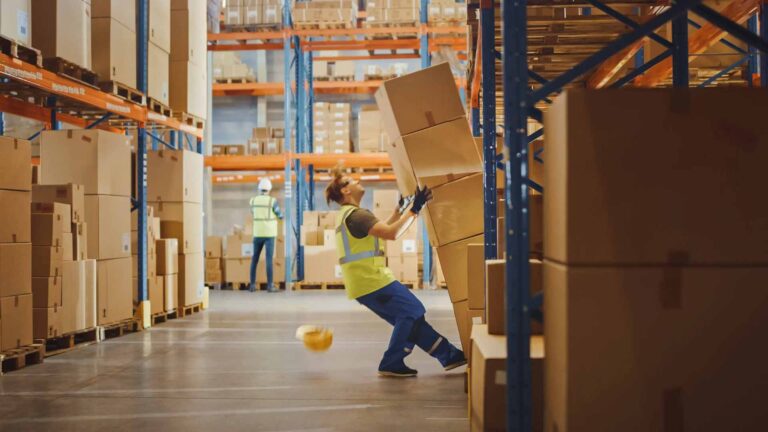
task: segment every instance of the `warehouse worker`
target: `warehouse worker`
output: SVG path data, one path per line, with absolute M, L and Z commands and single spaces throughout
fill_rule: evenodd
M 275 242 L 278 232 L 278 219 L 282 220 L 283 216 L 276 199 L 271 196 L 272 184 L 268 178 L 262 178 L 258 184 L 259 195 L 250 199 L 250 207 L 253 220 L 253 253 L 250 270 L 250 291 L 254 292 L 256 288 L 256 273 L 258 262 L 262 251 L 266 246 L 266 260 L 267 286 L 268 292 L 278 292 L 273 283 L 273 261 Z
M 444 337 L 437 333 L 425 319 L 425 308 L 412 292 L 398 281 L 386 264 L 384 240 L 396 240 L 396 235 L 414 221 L 425 203 L 431 199 L 431 191 L 426 188 L 417 190 L 411 208 L 402 214 L 398 210 L 386 221 L 380 221 L 369 211 L 358 207 L 366 189 L 358 182 L 342 173 L 340 169 L 335 169 L 331 183 L 326 187 L 326 200 L 335 202 L 341 206 L 336 218 L 336 246 L 347 296 L 357 301 L 394 326 L 389 345 L 378 367 L 379 375 L 395 377 L 414 377 L 418 372 L 406 366 L 404 360 L 416 345 L 440 362 L 446 371 L 467 364 L 463 352 L 454 346 Z M 401 197 L 400 207 L 404 203 Z

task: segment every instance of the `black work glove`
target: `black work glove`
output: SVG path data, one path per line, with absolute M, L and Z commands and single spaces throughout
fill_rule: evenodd
M 425 204 L 432 199 L 432 191 L 428 187 L 424 186 L 421 190 L 417 187 L 414 197 L 413 204 L 410 210 L 414 214 L 418 215 L 420 211 Z
M 401 209 L 405 203 L 405 197 L 401 194 L 399 194 L 398 205 L 398 209 Z

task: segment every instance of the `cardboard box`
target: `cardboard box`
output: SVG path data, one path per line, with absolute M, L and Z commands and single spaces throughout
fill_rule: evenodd
M 414 254 L 409 256 L 399 256 L 393 257 L 391 256 L 387 258 L 387 265 L 394 275 L 396 279 L 402 282 L 415 283 L 419 282 L 418 271 L 418 256 Z
M 165 311 L 170 311 L 175 310 L 178 306 L 179 297 L 178 282 L 178 274 L 159 276 L 157 278 L 162 278 L 162 282 L 164 298 L 164 305 Z
M 149 41 L 165 52 L 170 53 L 171 49 L 171 4 L 170 0 L 151 0 L 149 3 Z
M 32 306 L 33 303 L 32 294 L 20 295 L 0 298 L 0 350 L 5 351 L 32 344 L 33 339 Z
M 136 88 L 136 34 L 124 25 L 112 18 L 95 18 L 91 21 L 93 36 L 91 43 L 92 47 L 92 68 L 99 76 L 102 81 L 116 81 L 133 88 Z
M 92 12 L 92 18 L 111 18 L 115 20 L 132 32 L 136 32 L 136 5 L 135 0 L 91 0 Z M 150 4 L 155 3 L 156 0 L 151 0 Z M 167 0 L 166 2 L 170 9 L 170 5 Z M 150 7 L 150 12 L 155 8 Z
M 73 237 L 72 233 L 62 233 L 62 243 L 61 245 L 63 249 L 63 261 L 70 261 L 74 260 L 74 248 Z
M 220 271 L 222 268 L 222 263 L 221 259 L 217 258 L 205 258 L 205 270 L 207 274 L 209 271 L 213 272 Z
M 476 244 L 485 242 L 483 234 L 457 242 L 436 248 L 437 252 L 448 288 L 450 299 L 454 303 L 468 299 L 467 275 L 468 271 L 468 260 L 467 256 L 469 244 Z
M 216 236 L 207 236 L 205 244 L 205 258 L 221 258 L 223 255 L 223 238 Z
M 61 320 L 60 315 L 63 309 L 59 306 L 48 308 L 32 308 L 33 332 L 33 339 L 45 339 L 57 337 L 62 335 L 61 326 Z M 2 320 L 0 320 L 0 324 L 2 324 Z
M 444 245 L 474 236 L 484 231 L 483 206 L 483 174 L 476 174 L 446 184 L 433 189 L 433 198 L 423 209 L 424 221 L 428 229 L 430 242 L 435 247 Z
M 387 210 L 394 211 L 398 206 L 398 202 L 400 195 L 398 191 L 392 190 L 383 190 L 379 189 L 373 191 L 373 206 L 374 210 Z
M 203 156 L 198 153 L 190 151 L 164 149 L 149 152 L 147 159 L 147 171 L 148 179 L 147 192 L 148 200 L 154 202 L 181 202 L 202 203 L 203 171 Z
M 213 285 L 220 284 L 224 282 L 223 269 L 220 269 L 214 270 L 206 270 L 205 275 L 205 285 Z
M 199 2 L 200 4 L 185 10 L 171 9 L 171 59 L 175 62 L 180 61 L 187 62 L 187 61 L 202 65 L 206 63 L 207 27 L 206 17 L 207 9 L 204 2 Z
M 76 321 L 78 329 L 94 328 L 97 324 L 97 287 L 98 283 L 97 272 L 97 260 L 84 260 L 84 266 L 85 274 L 84 278 L 85 282 L 85 293 L 81 302 L 76 312 Z
M 486 260 L 484 272 L 486 277 L 485 292 L 486 300 L 486 321 L 488 325 L 489 333 L 495 335 L 506 335 L 507 330 L 506 323 L 506 312 L 505 308 L 506 300 L 506 260 Z M 529 259 L 529 266 L 530 294 L 532 296 L 543 291 L 543 270 L 541 260 Z M 543 334 L 543 326 L 541 322 L 532 319 L 530 323 L 531 334 L 538 335 Z
M 251 258 L 226 258 L 224 261 L 224 281 L 231 283 L 250 283 L 250 268 Z
M 66 261 L 62 263 L 62 301 L 63 307 L 60 311 L 61 325 L 61 331 L 65 334 L 79 330 L 77 323 L 77 315 L 78 309 L 84 307 L 85 300 L 84 298 L 86 290 L 85 283 L 86 274 L 84 261 Z
M 32 238 L 32 244 L 39 246 L 63 246 L 63 239 L 65 231 L 71 231 L 70 208 L 67 204 L 53 203 L 49 204 L 37 203 L 33 205 L 31 216 Z
M 32 246 L 28 243 L 0 243 L 0 282 L 0 297 L 28 294 L 32 292 L 31 280 L 32 268 Z
M 507 430 L 506 424 L 507 416 L 506 404 L 507 384 L 507 342 L 505 337 L 490 335 L 485 325 L 474 325 L 472 332 L 472 366 L 470 370 L 470 430 L 474 432 Z M 543 337 L 533 336 L 530 343 L 531 375 L 532 431 L 543 431 L 544 401 L 544 387 L 543 364 L 551 353 L 545 352 Z
M 241 145 L 227 145 L 226 148 L 225 154 L 230 155 L 243 155 L 247 154 L 245 146 Z
M 400 137 L 390 142 L 386 147 L 396 174 L 400 191 L 405 195 L 413 194 L 418 185 L 434 188 L 466 176 L 477 173 L 482 173 L 483 167 L 481 158 L 475 146 L 475 142 L 465 116 Z
M 131 257 L 97 261 L 97 321 L 98 325 L 104 325 L 130 318 L 132 313 Z
M 382 116 L 382 120 L 387 133 L 393 139 L 452 120 L 465 116 L 464 111 L 450 66 L 446 63 L 428 68 L 397 78 L 385 81 L 375 94 L 376 101 Z
M 285 281 L 285 259 L 281 257 L 275 256 L 273 259 L 273 283 L 278 284 Z M 266 262 L 265 252 L 257 263 L 256 283 L 267 283 Z
M 73 256 L 75 260 L 87 260 L 87 224 L 83 223 L 78 224 L 73 224 Z
M 178 240 L 174 238 L 172 239 L 162 239 L 156 241 L 157 249 L 157 274 L 160 275 L 178 274 Z
M 202 205 L 198 203 L 181 202 L 160 202 L 151 204 L 155 207 L 156 214 L 161 218 L 161 231 L 164 238 L 176 238 L 179 242 L 179 253 L 203 253 Z
M 202 66 L 185 61 L 172 61 L 170 65 L 170 76 L 175 78 L 170 83 L 169 101 L 170 106 L 173 110 L 187 113 L 205 120 L 207 114 L 207 93 L 199 90 L 207 87 L 207 76 L 206 69 Z
M 228 258 L 241 258 L 246 257 L 248 258 L 252 256 L 254 252 L 253 247 L 253 236 L 242 234 L 237 234 L 235 235 L 226 236 L 226 247 L 224 256 Z
M 768 278 L 768 267 L 568 267 L 544 261 L 544 313 L 547 320 L 546 357 L 545 361 L 546 429 L 566 431 L 593 430 L 621 430 L 630 424 L 634 430 L 664 430 L 671 418 L 684 420 L 685 430 L 708 431 L 737 430 L 760 430 L 764 424 L 764 403 L 754 392 L 768 385 L 768 376 L 765 372 L 768 350 L 765 344 L 755 343 L 768 329 L 768 315 L 764 313 L 768 299 L 765 283 Z
M 71 183 L 84 185 L 85 195 L 112 195 L 128 197 L 131 195 L 131 167 L 130 138 L 125 135 L 93 129 L 89 130 L 77 130 L 43 131 L 40 136 L 41 184 L 57 185 Z
M 195 229 L 195 227 L 188 223 L 173 221 L 163 221 L 161 224 L 161 230 L 167 238 L 177 240 L 178 244 L 178 249 L 180 253 L 201 253 L 202 249 L 202 232 Z
M 156 100 L 163 104 L 168 105 L 169 103 L 170 87 L 169 83 L 170 75 L 170 54 L 153 43 L 149 43 L 148 48 L 148 88 L 147 96 Z
M 32 277 L 50 277 L 61 276 L 61 266 L 63 259 L 63 247 L 39 246 L 32 246 Z
M 63 305 L 62 300 L 62 277 L 56 277 L 40 278 L 34 277 L 32 281 L 33 307 L 36 308 L 48 308 L 59 307 Z
M 306 265 L 304 274 L 306 282 L 342 282 L 341 272 L 335 247 L 323 246 L 304 246 L 305 261 Z
M 71 217 L 71 223 L 81 223 L 85 222 L 85 197 L 84 186 L 70 183 L 63 185 L 33 185 L 31 199 L 32 203 L 58 203 L 70 205 Z
M 87 249 L 89 259 L 95 259 L 99 260 L 131 257 L 131 233 L 130 229 L 131 205 L 130 198 L 121 196 L 89 195 L 85 198 L 86 210 L 86 220 L 88 224 L 89 232 L 87 237 L 88 245 Z
M 463 300 L 458 302 L 453 302 L 453 308 L 460 339 L 462 351 L 466 353 L 470 351 L 471 348 L 470 343 L 470 337 L 471 323 L 469 320 L 468 300 Z
M 31 46 L 30 9 L 31 0 L 5 0 L 0 3 L 0 34 L 7 38 L 17 41 L 26 46 Z
M 479 243 L 467 244 L 467 267 L 468 309 L 486 309 L 485 280 L 485 269 L 486 265 L 485 254 L 485 245 Z M 502 303 L 501 307 L 504 307 Z
M 768 224 L 763 216 L 768 214 L 768 203 L 755 198 L 768 176 L 763 164 L 768 158 L 768 149 L 758 144 L 768 136 L 768 126 L 751 107 L 763 99 L 746 88 L 672 89 L 616 90 L 600 92 L 570 90 L 556 99 L 545 117 L 547 156 L 547 198 L 544 203 L 545 251 L 547 258 L 567 264 L 636 265 L 731 265 L 745 263 L 755 265 L 768 263 Z M 658 160 L 659 151 L 668 156 Z M 640 112 L 643 122 L 635 121 Z M 652 176 L 646 170 L 653 166 Z
M 179 306 L 187 306 L 196 304 L 202 302 L 203 294 L 203 290 L 207 289 L 204 284 L 204 266 L 202 253 L 194 253 L 190 254 L 180 255 L 178 259 L 179 263 L 178 283 L 179 287 Z
M 31 146 L 29 141 L 5 137 L 0 137 L 0 189 L 10 190 L 25 191 L 31 190 Z M 0 5 L 0 33 L 2 33 L 5 20 L 7 19 L 3 13 L 6 9 L 5 2 Z
M 59 57 L 76 64 L 87 69 L 92 69 L 91 62 L 91 3 L 86 1 L 58 0 L 35 0 L 30 2 L 32 14 L 32 26 L 35 30 L 32 34 L 32 46 L 41 51 L 44 58 Z
M 160 276 L 156 276 L 151 279 L 152 283 L 148 283 L 148 298 L 150 305 L 151 313 L 154 315 L 165 311 L 165 295 L 164 278 Z
M 0 243 L 27 243 L 31 242 L 30 203 L 30 192 L 26 191 L 20 191 L 0 190 L 0 201 L 3 205 L 0 208 Z

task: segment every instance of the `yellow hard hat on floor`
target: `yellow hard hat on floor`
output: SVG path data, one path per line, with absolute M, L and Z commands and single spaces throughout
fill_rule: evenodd
M 305 346 L 308 350 L 316 352 L 323 352 L 328 350 L 331 346 L 333 342 L 333 330 L 313 325 L 301 325 L 296 332 L 296 338 L 304 343 Z

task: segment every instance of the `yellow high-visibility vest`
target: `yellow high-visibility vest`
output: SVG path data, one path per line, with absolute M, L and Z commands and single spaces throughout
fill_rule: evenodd
M 277 215 L 273 212 L 273 207 L 275 199 L 268 195 L 259 195 L 250 199 L 250 204 L 253 221 L 253 237 L 277 237 L 278 229 Z

